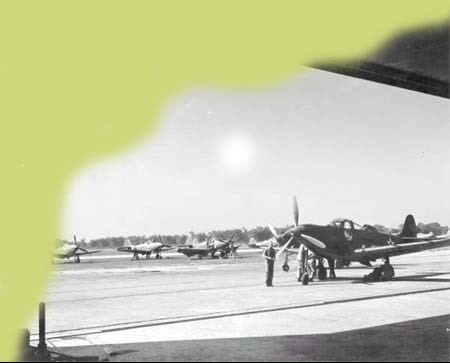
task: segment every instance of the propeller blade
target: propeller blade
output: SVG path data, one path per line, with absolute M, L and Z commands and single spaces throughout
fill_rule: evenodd
M 280 249 L 276 255 L 277 260 L 278 259 L 288 247 L 290 245 L 294 238 L 294 236 L 292 236 L 284 246 Z
M 293 210 L 295 226 L 298 226 L 299 222 L 299 212 L 297 200 L 295 194 L 293 197 Z
M 74 244 L 78 246 L 77 241 L 75 233 L 73 236 L 74 240 Z
M 230 243 L 234 242 L 234 238 L 237 233 L 236 231 L 234 232 L 233 232 L 231 236 L 228 240 L 229 244 Z
M 278 238 L 278 235 L 275 229 L 272 225 L 269 225 L 268 227 L 271 232 L 275 238 Z
M 319 248 L 324 249 L 326 248 L 326 245 L 322 242 L 319 240 L 315 238 L 305 234 L 301 234 L 302 239 L 303 238 L 313 245 Z

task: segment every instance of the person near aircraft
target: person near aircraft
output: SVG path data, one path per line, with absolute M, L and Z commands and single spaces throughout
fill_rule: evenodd
M 272 287 L 273 285 L 274 263 L 276 256 L 276 252 L 273 246 L 273 242 L 270 242 L 268 247 L 264 249 L 262 256 L 265 258 L 266 262 L 266 286 L 268 287 Z
M 329 268 L 329 275 L 330 279 L 336 279 L 335 268 L 335 259 L 329 258 L 327 258 L 327 260 Z
M 308 261 L 308 249 L 303 245 L 301 245 L 298 252 L 297 259 L 298 263 L 297 276 L 297 281 L 300 282 L 302 281 L 302 278 L 307 271 Z

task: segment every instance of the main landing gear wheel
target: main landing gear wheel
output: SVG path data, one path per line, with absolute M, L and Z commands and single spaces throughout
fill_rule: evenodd
M 283 264 L 282 268 L 284 272 L 289 272 L 290 267 L 289 266 L 286 262 L 285 264 Z
M 81 261 L 80 260 L 80 256 L 76 256 L 75 259 L 75 263 L 80 263 Z

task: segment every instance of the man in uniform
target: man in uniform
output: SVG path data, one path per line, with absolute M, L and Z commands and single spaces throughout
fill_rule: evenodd
M 274 270 L 274 263 L 276 255 L 276 251 L 273 247 L 273 243 L 271 240 L 268 247 L 264 249 L 262 256 L 266 259 L 266 286 L 268 287 L 272 287 L 273 274 Z
M 303 275 L 307 272 L 308 256 L 309 252 L 307 248 L 302 244 L 299 249 L 299 251 L 297 257 L 298 266 L 297 273 L 297 281 L 301 282 L 302 280 Z

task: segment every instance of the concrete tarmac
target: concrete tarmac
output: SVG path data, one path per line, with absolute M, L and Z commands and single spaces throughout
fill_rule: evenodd
M 257 252 L 241 252 L 239 260 L 200 260 L 172 257 L 160 260 L 139 261 L 113 260 L 58 265 L 47 298 L 47 336 L 49 345 L 66 352 L 100 351 L 106 346 L 110 353 L 131 344 L 135 347 L 127 354 L 115 355 L 111 360 L 137 360 L 154 358 L 146 348 L 166 341 L 174 349 L 159 350 L 158 360 L 175 360 L 180 357 L 190 360 L 228 360 L 232 356 L 237 360 L 247 357 L 262 360 L 276 360 L 270 355 L 261 355 L 261 345 L 253 342 L 264 339 L 283 345 L 283 339 L 350 333 L 383 327 L 384 331 L 397 331 L 402 324 L 418 325 L 413 331 L 421 332 L 420 327 L 430 326 L 429 337 L 441 342 L 436 357 L 449 357 L 448 343 L 442 346 L 442 335 L 448 340 L 448 315 L 450 311 L 450 249 L 447 248 L 391 258 L 396 275 L 392 282 L 362 283 L 362 277 L 373 270 L 356 263 L 349 268 L 337 270 L 337 279 L 314 282 L 307 286 L 297 283 L 295 275 L 296 261 L 291 261 L 291 272 L 281 272 L 281 261 L 276 265 L 274 287 L 268 289 L 264 284 L 264 262 Z M 281 360 L 299 360 L 298 350 L 288 349 L 276 356 Z M 358 345 L 348 337 L 339 347 L 355 354 Z M 390 339 L 377 339 L 374 343 L 380 350 L 395 347 Z M 212 346 L 224 341 L 206 356 L 199 353 Z M 36 341 L 37 326 L 34 321 L 31 325 L 32 339 Z M 321 357 L 328 344 L 307 359 Z M 305 349 L 319 345 L 304 341 Z M 432 324 L 413 324 L 433 318 Z M 404 357 L 416 361 L 418 356 L 411 352 L 411 357 Z M 373 359 L 378 360 L 375 349 Z M 434 358 L 427 353 L 428 360 Z

